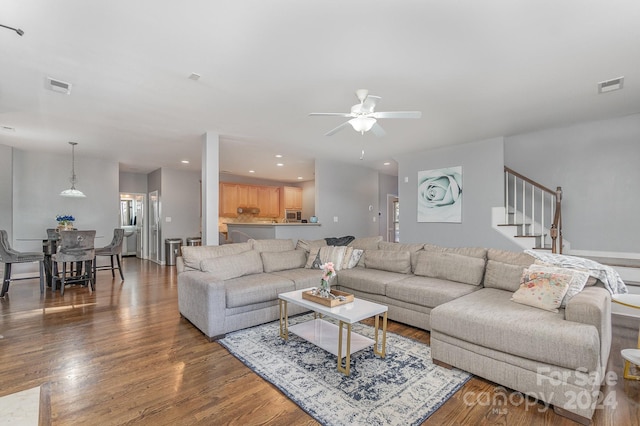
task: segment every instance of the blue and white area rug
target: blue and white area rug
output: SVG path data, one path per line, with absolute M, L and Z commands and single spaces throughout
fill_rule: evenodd
M 277 387 L 288 397 L 319 422 L 326 425 L 416 425 L 421 423 L 433 413 L 470 379 L 471 374 L 455 369 L 449 370 L 432 364 L 429 346 L 392 333 L 387 332 L 386 358 L 375 356 L 371 347 L 352 355 L 350 376 L 345 376 L 336 369 L 337 361 L 336 357 L 290 332 L 288 341 L 279 337 L 279 321 L 231 333 L 218 342 L 259 375 Z M 373 338 L 373 327 L 361 324 L 353 324 L 352 331 Z M 288 319 L 290 325 L 313 319 L 312 313 Z

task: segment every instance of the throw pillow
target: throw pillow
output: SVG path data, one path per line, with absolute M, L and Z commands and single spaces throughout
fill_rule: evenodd
M 296 249 L 300 249 L 304 250 L 308 253 L 310 252 L 311 248 L 320 247 L 326 246 L 327 244 L 325 240 L 324 239 L 316 240 L 309 240 L 299 239 L 296 244 Z
M 378 245 L 382 240 L 382 236 L 377 236 L 375 237 L 356 238 L 347 245 L 355 249 L 366 250 L 378 250 Z M 364 257 L 363 255 L 357 265 L 360 267 L 364 267 Z
M 486 264 L 486 269 L 484 279 L 484 288 L 494 288 L 512 292 L 516 291 L 519 287 L 522 274 L 526 266 L 521 265 L 517 265 L 490 260 L 488 260 Z
M 364 263 L 366 268 L 382 270 L 399 273 L 408 274 L 411 272 L 411 255 L 409 251 L 395 251 L 373 250 L 366 250 L 364 253 Z
M 256 250 L 250 250 L 242 253 L 205 259 L 201 261 L 200 270 L 211 273 L 221 280 L 226 280 L 239 277 L 246 275 L 255 274 L 263 272 L 263 267 L 260 255 Z
M 275 252 L 262 252 L 261 256 L 264 268 L 264 272 L 274 272 L 305 267 L 307 256 L 305 250 L 289 250 L 291 251 Z
M 353 236 L 345 236 L 343 237 L 329 237 L 325 238 L 327 245 L 332 246 L 346 246 L 356 238 Z
M 587 272 L 576 269 L 572 269 L 545 265 L 533 264 L 528 267 L 528 271 L 539 272 L 546 272 L 551 273 L 566 274 L 571 276 L 571 280 L 567 291 L 561 303 L 560 307 L 564 308 L 569 300 L 584 289 L 584 288 L 590 275 Z
M 364 252 L 364 250 L 356 249 L 350 247 L 348 248 L 353 250 L 348 260 L 345 254 L 345 260 L 343 264 L 343 268 L 341 269 L 349 269 L 353 268 L 358 264 L 362 257 Z
M 380 241 L 378 245 L 378 249 L 382 250 L 405 251 L 409 251 L 411 254 L 411 259 L 412 271 L 415 270 L 418 254 L 423 251 L 424 244 L 419 243 L 415 244 L 406 244 Z
M 473 257 L 447 252 L 421 252 L 418 256 L 418 260 L 415 269 L 415 275 L 420 275 L 429 277 L 445 279 L 457 282 L 474 285 L 481 285 L 485 269 L 485 262 L 483 258 Z
M 318 268 L 314 266 L 317 262 L 315 261 L 320 262 L 319 252 L 321 247 L 312 247 L 309 252 L 306 263 L 304 267 L 307 269 L 318 269 Z
M 553 312 L 557 312 L 562 300 L 568 289 L 571 279 L 571 275 L 545 272 L 537 272 L 525 270 L 522 275 L 520 288 L 513 294 L 511 300 L 518 303 L 542 309 Z
M 347 247 L 343 246 L 329 246 L 325 247 L 321 247 L 319 252 L 319 256 L 322 263 L 332 262 L 334 266 L 335 271 L 339 271 L 341 269 Z

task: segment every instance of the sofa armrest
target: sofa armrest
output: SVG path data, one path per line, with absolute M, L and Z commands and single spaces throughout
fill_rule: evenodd
M 588 324 L 595 326 L 600 337 L 601 354 L 601 366 L 604 372 L 608 360 L 611 344 L 612 337 L 611 320 L 611 298 L 610 294 L 606 289 L 598 287 L 587 287 L 568 301 L 565 311 L 565 320 Z
M 224 334 L 226 299 L 226 295 L 224 282 L 210 273 L 199 271 L 184 271 L 178 275 L 178 303 L 180 313 L 199 329 L 211 340 Z

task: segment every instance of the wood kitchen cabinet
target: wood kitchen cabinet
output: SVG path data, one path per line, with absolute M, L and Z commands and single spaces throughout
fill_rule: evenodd
M 259 217 L 264 217 L 275 218 L 280 216 L 280 191 L 278 187 L 260 186 L 257 187 L 258 205 L 260 209 Z
M 219 183 L 219 216 L 224 217 L 238 217 L 237 210 L 239 206 L 239 185 L 230 183 Z
M 258 197 L 258 188 L 260 188 L 256 186 L 244 185 L 238 185 L 238 207 L 249 207 L 251 208 L 256 207 L 260 207 Z
M 283 189 L 283 209 L 289 209 L 302 210 L 302 188 L 296 187 L 292 187 L 285 186 Z

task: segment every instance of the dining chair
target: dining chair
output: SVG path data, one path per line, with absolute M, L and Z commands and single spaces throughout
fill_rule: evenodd
M 31 279 L 37 278 L 37 276 L 24 277 L 18 278 L 11 278 L 11 268 L 13 263 L 26 263 L 39 262 L 40 293 L 44 293 L 44 254 L 41 252 L 20 252 L 13 249 L 12 250 L 6 230 L 0 230 L 0 262 L 5 264 L 4 269 L 2 289 L 0 292 L 0 297 L 4 297 L 7 293 L 9 289 L 9 285 L 11 281 Z
M 96 271 L 111 269 L 112 277 L 115 278 L 114 270 L 118 268 L 122 280 L 124 281 L 124 277 L 121 265 L 121 258 L 124 235 L 124 229 L 120 228 L 115 228 L 113 238 L 110 244 L 104 247 L 98 248 L 95 249 L 95 257 L 93 262 L 94 274 L 94 278 L 95 280 Z M 97 256 L 110 256 L 110 266 L 106 265 L 102 266 L 97 266 Z M 114 266 L 114 256 L 117 262 L 117 267 Z
M 91 291 L 95 290 L 95 277 L 93 273 L 93 263 L 95 256 L 94 245 L 96 230 L 84 231 L 70 230 L 60 232 L 60 239 L 57 251 L 52 257 L 54 264 L 54 275 L 52 285 L 52 290 L 55 291 L 59 280 L 61 286 L 60 291 L 62 296 L 65 290 L 65 286 L 69 284 L 82 283 L 86 283 Z M 84 265 L 84 268 L 79 267 L 75 275 L 71 274 L 67 275 L 67 264 L 68 262 Z M 58 263 L 62 263 L 63 267 L 62 274 L 59 273 L 58 267 Z

